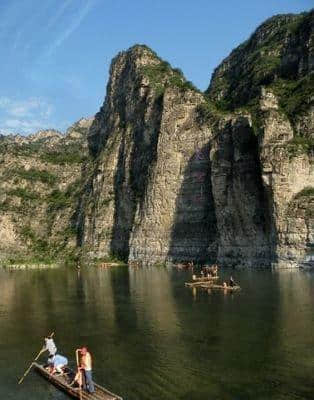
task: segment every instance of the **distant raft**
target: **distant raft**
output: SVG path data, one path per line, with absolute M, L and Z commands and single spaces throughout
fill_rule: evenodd
M 204 283 L 198 287 L 205 289 L 215 290 L 232 291 L 237 291 L 241 290 L 241 287 L 239 285 L 229 286 L 219 285 L 211 284 L 213 285 L 204 284 Z
M 219 279 L 218 275 L 216 276 L 211 276 L 197 277 L 192 281 L 194 282 L 203 282 L 215 280 Z
M 208 284 L 211 285 L 213 284 L 215 280 L 219 279 L 219 277 L 218 276 L 215 276 L 211 277 L 205 277 L 197 278 L 191 282 L 185 282 L 185 286 L 188 287 L 198 287 L 204 284 Z
M 103 262 L 99 264 L 98 263 L 98 267 L 105 268 L 114 267 L 123 266 L 121 265 L 126 265 L 126 264 L 118 262 Z

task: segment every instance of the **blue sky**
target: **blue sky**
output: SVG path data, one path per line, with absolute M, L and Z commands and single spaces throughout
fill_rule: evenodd
M 0 100 L 0 132 L 5 133 L 13 132 L 27 134 L 42 129 L 53 128 L 63 131 L 78 119 L 94 115 L 103 102 L 111 59 L 120 51 L 126 49 L 136 43 L 146 44 L 174 66 L 182 69 L 187 78 L 202 90 L 207 88 L 213 70 L 232 49 L 249 37 L 259 24 L 274 14 L 307 11 L 314 6 L 313 0 L 223 0 L 217 1 L 203 0 L 52 0 L 0 0 L 0 38 L 2 54 L 0 66 L 1 85 Z

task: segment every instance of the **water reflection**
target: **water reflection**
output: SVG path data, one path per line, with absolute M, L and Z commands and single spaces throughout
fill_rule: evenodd
M 95 359 L 95 379 L 130 400 L 155 399 L 160 398 L 164 400 L 187 399 L 308 399 L 312 398 L 312 357 L 314 321 L 313 313 L 314 275 L 300 272 L 238 272 L 235 278 L 242 286 L 241 293 L 205 292 L 194 291 L 184 287 L 184 282 L 190 279 L 190 272 L 159 268 L 128 269 L 123 267 L 114 269 L 81 269 L 80 273 L 70 269 L 42 271 L 0 271 L 0 369 L 0 399 L 10 399 L 14 392 L 14 399 L 65 399 L 66 397 L 35 374 L 30 375 L 17 391 L 16 382 L 40 347 L 42 336 L 54 330 L 59 351 L 74 360 L 74 349 L 83 344 L 89 345 Z M 229 271 L 221 276 L 226 281 Z
M 143 270 L 132 270 L 130 273 L 130 279 L 132 298 L 138 316 L 140 332 L 145 332 L 146 339 L 148 354 L 153 355 L 149 357 L 138 377 L 141 382 L 141 391 L 146 393 L 146 397 L 151 399 L 157 396 L 164 399 L 177 398 L 180 392 L 177 380 L 179 375 L 181 381 L 186 382 L 189 378 L 188 370 L 183 369 L 179 372 L 180 361 L 185 358 L 185 349 L 180 340 L 182 329 L 178 315 L 177 307 L 173 297 L 171 277 L 169 273 L 166 269 L 148 268 Z

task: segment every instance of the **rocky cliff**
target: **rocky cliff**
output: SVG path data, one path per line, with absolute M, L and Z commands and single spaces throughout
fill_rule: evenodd
M 0 136 L 0 259 L 15 262 L 30 262 L 34 261 L 50 262 L 59 257 L 68 257 L 75 253 L 76 241 L 76 232 L 75 215 L 77 203 L 82 186 L 81 174 L 84 163 L 88 158 L 88 150 L 87 133 L 92 120 L 82 120 L 70 127 L 65 135 L 53 130 L 41 131 L 28 137 L 18 136 Z
M 256 137 L 254 149 L 256 153 L 256 170 L 260 176 L 263 202 L 263 219 L 266 223 L 265 231 L 269 240 L 268 250 L 271 262 L 284 265 L 293 265 L 301 259 L 306 249 L 310 250 L 313 245 L 314 181 L 313 171 L 314 145 L 314 127 L 313 123 L 314 109 L 314 12 L 297 15 L 284 15 L 271 18 L 259 27 L 250 39 L 233 51 L 214 72 L 212 81 L 206 93 L 208 98 L 224 111 L 245 116 Z M 239 214 L 231 203 L 229 208 L 235 217 Z M 227 247 L 222 247 L 223 253 Z M 250 244 L 251 249 L 255 244 Z
M 189 260 L 217 262 L 223 265 L 262 266 L 278 265 L 295 267 L 313 246 L 314 184 L 314 78 L 314 12 L 273 17 L 260 26 L 247 42 L 235 49 L 216 70 L 207 92 L 201 93 L 185 79 L 180 69 L 174 69 L 145 46 L 137 45 L 120 54 L 112 61 L 105 102 L 93 120 L 79 122 L 63 136 L 55 132 L 44 132 L 28 138 L 1 138 L 0 184 L 1 236 L 2 253 L 12 255 L 12 249 L 24 253 L 87 255 L 93 258 L 113 256 L 152 263 Z
M 149 49 L 144 46 L 135 46 L 112 61 L 111 74 L 104 105 L 96 116 L 89 138 L 95 165 L 94 173 L 88 185 L 89 192 L 84 195 L 81 216 L 81 235 L 82 245 L 96 255 L 115 254 L 126 258 L 160 262 L 168 259 L 215 258 L 217 243 L 217 233 L 210 179 L 210 166 L 208 162 L 210 127 L 199 125 L 196 121 L 197 116 L 196 107 L 203 102 L 203 97 L 183 76 L 181 71 L 173 69 Z

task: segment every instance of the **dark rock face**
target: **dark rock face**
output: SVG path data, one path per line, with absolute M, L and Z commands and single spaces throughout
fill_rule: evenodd
M 217 135 L 211 152 L 212 170 L 212 185 L 214 193 L 215 206 L 218 224 L 220 242 L 218 258 L 221 263 L 229 265 L 238 265 L 259 266 L 267 264 L 272 259 L 271 244 L 270 210 L 262 180 L 259 156 L 258 140 L 247 118 L 243 117 L 237 117 L 224 121 L 223 125 L 218 127 Z
M 210 259 L 215 259 L 217 256 L 218 245 L 217 241 L 218 235 L 214 200 L 213 196 L 211 179 L 212 173 L 211 163 L 209 159 L 210 149 L 209 143 L 198 149 L 187 162 L 183 174 L 183 180 L 177 196 L 174 219 L 171 235 L 171 240 L 167 257 L 172 260 L 185 261 L 193 259 L 199 262 L 205 262 Z

